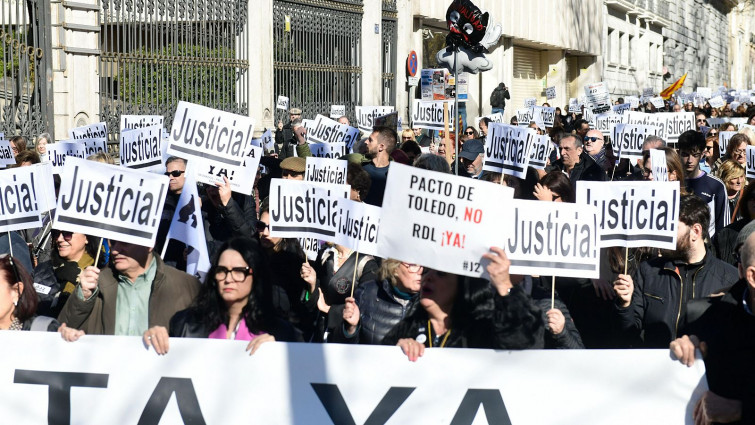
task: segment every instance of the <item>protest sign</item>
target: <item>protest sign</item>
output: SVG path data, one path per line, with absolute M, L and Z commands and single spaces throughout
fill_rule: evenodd
M 312 128 L 307 127 L 307 142 L 312 143 L 324 143 L 328 144 L 341 143 L 345 143 L 346 148 L 350 150 L 353 145 L 359 138 L 359 129 L 343 124 L 341 124 L 322 115 L 317 115 L 312 124 Z
M 533 106 L 531 114 L 532 116 L 532 120 L 537 124 L 539 128 L 544 129 L 547 127 L 553 127 L 554 122 L 555 118 L 555 108 L 549 107 Z
M 591 109 L 596 113 L 602 113 L 610 110 L 611 105 L 609 92 L 604 82 L 599 82 L 584 86 L 585 93 L 587 100 L 590 104 Z
M 242 160 L 242 162 L 240 166 L 217 164 L 206 161 L 201 161 L 193 160 L 195 167 L 197 180 L 203 182 L 212 184 L 217 183 L 224 183 L 224 177 L 228 178 L 229 183 L 232 191 L 248 195 L 252 195 L 256 175 L 263 152 L 262 148 L 250 143 Z
M 322 246 L 323 242 L 316 238 L 296 238 L 305 253 L 306 256 L 309 261 L 315 261 L 317 258 L 320 250 Z
M 653 96 L 654 92 L 653 88 L 643 88 L 642 96 L 648 98 Z
M 612 136 L 612 142 L 615 148 L 618 148 L 619 159 L 628 158 L 633 163 L 642 157 L 642 146 L 646 138 L 651 135 L 657 135 L 658 127 L 654 126 L 637 125 L 633 124 L 622 124 L 620 123 L 615 125 Z
M 341 117 L 346 115 L 346 110 L 345 105 L 331 105 L 330 114 L 330 118 L 338 120 Z
M 719 96 L 711 97 L 708 102 L 712 108 L 720 108 L 724 107 L 726 103 L 723 99 L 722 96 L 718 95 Z
M 706 122 L 713 128 L 719 129 L 718 128 L 725 123 L 731 123 L 741 129 L 741 126 L 747 124 L 747 117 L 736 117 L 732 118 L 728 117 L 720 117 L 718 118 L 707 118 Z
M 580 106 L 577 99 L 575 98 L 570 98 L 569 101 L 568 112 L 571 113 L 580 113 L 581 111 Z
M 616 114 L 622 115 L 623 113 L 631 108 L 631 104 L 629 103 L 623 103 L 625 104 L 621 104 L 612 106 L 612 111 Z
M 531 108 L 516 109 L 517 125 L 527 127 L 533 120 L 533 114 L 534 110 Z
M 640 103 L 640 101 L 638 97 L 634 96 L 627 96 L 625 100 L 625 101 L 629 103 L 631 109 L 634 109 L 639 107 Z
M 490 171 L 510 175 L 521 178 L 525 178 L 532 148 L 536 134 L 526 127 L 508 125 L 497 123 L 491 123 L 488 129 L 488 135 L 484 152 L 483 171 Z
M 747 159 L 746 178 L 750 179 L 751 178 L 755 178 L 755 146 L 747 145 Z
M 444 130 L 445 123 L 444 118 L 444 103 L 448 103 L 448 119 L 449 131 L 454 131 L 454 122 L 453 118 L 455 115 L 454 102 L 440 101 L 423 101 L 416 98 L 413 103 L 413 113 L 412 118 L 413 128 L 422 128 L 434 130 Z
M 349 185 L 338 185 L 282 179 L 272 179 L 269 198 L 270 202 L 270 236 L 275 237 L 295 238 L 308 237 L 314 237 L 327 241 L 334 242 L 338 220 L 338 207 L 340 202 L 349 197 L 350 189 Z
M 530 108 L 536 105 L 537 99 L 533 97 L 529 97 L 531 98 L 525 98 L 524 101 L 524 105 L 523 103 L 524 108 Z
M 556 97 L 556 87 L 554 86 L 550 86 L 552 87 L 547 87 L 545 91 L 546 93 L 546 99 L 548 100 L 555 99 Z
M 623 115 L 616 114 L 612 112 L 608 112 L 610 113 L 598 114 L 595 118 L 595 125 L 594 129 L 601 131 L 604 137 L 611 136 L 613 131 L 614 126 L 623 122 L 624 122 Z
M 56 143 L 47 145 L 47 150 L 48 162 L 52 165 L 53 173 L 59 175 L 62 171 L 67 158 L 74 157 L 86 159 L 88 155 L 84 144 L 72 139 L 71 141 L 63 141 Z
M 505 240 L 503 225 L 510 217 L 511 210 L 507 203 L 513 196 L 513 189 L 497 184 L 412 167 L 391 162 L 382 207 L 381 223 L 390 223 L 379 230 L 378 241 L 379 256 L 419 264 L 445 272 L 469 276 L 482 276 L 486 273 L 481 256 L 492 246 L 501 246 Z
M 599 230 L 597 209 L 591 205 L 584 205 L 524 200 L 513 200 L 513 219 L 505 222 L 507 239 L 504 248 L 511 263 L 510 273 L 526 275 L 539 275 L 590 278 L 599 278 L 600 249 L 598 243 Z
M 270 129 L 268 129 L 262 134 L 261 139 L 261 146 L 263 149 L 270 150 L 268 151 L 274 150 L 274 139 L 272 135 L 272 133 Z
M 0 132 L 0 141 L 5 140 L 4 133 L 5 132 Z
M 651 170 L 654 181 L 667 182 L 669 181 L 668 176 L 668 170 L 666 156 L 665 152 L 661 150 L 657 149 L 649 149 L 650 154 L 649 158 L 651 163 Z
M 129 130 L 120 132 L 120 165 L 122 166 L 149 171 L 162 168 L 162 125 L 155 125 L 146 127 Z
M 374 125 L 374 120 L 378 117 L 394 112 L 395 108 L 392 106 L 356 106 L 355 111 L 358 129 L 365 132 L 372 132 Z
M 492 122 L 499 123 L 503 123 L 504 119 L 502 113 L 496 113 L 485 116 L 477 117 L 475 120 L 475 127 L 479 129 L 479 124 L 482 119 L 484 118 L 488 118 Z
M 675 145 L 678 140 L 679 135 L 688 130 L 696 130 L 695 114 L 692 112 L 680 112 L 676 113 L 672 112 L 650 114 L 633 111 L 627 111 L 623 116 L 624 118 L 623 123 L 629 124 L 648 125 L 657 126 L 659 128 L 657 135 L 666 141 L 666 144 Z
M 338 210 L 339 221 L 336 230 L 335 243 L 346 247 L 359 253 L 378 256 L 378 250 L 377 245 L 380 226 L 381 214 L 381 208 L 361 202 L 353 201 L 349 199 L 344 199 L 339 203 Z
M 107 238 L 149 247 L 154 246 L 161 215 L 168 190 L 169 180 L 167 176 L 86 160 L 75 157 L 68 157 L 61 176 L 61 183 L 58 200 L 54 228 Z
M 707 99 L 711 98 L 712 94 L 712 91 L 710 87 L 698 87 L 696 91 L 699 96 L 704 98 Z
M 656 108 L 660 109 L 665 107 L 664 99 L 663 98 L 659 96 L 654 96 L 656 97 L 651 97 L 649 100 L 652 105 Z
M 621 246 L 626 247 L 650 247 L 666 249 L 676 249 L 676 244 L 680 194 L 679 182 L 632 181 L 593 182 L 580 180 L 577 184 L 577 203 L 597 206 L 599 213 L 598 220 L 601 230 L 601 247 Z
M 720 131 L 719 134 L 719 140 L 718 140 L 720 152 L 723 154 L 725 152 L 729 142 L 729 140 L 738 132 L 734 131 Z
M 285 96 L 279 95 L 277 99 L 276 105 L 276 109 L 287 111 L 288 111 L 289 107 L 289 98 Z
M 545 167 L 550 156 L 553 146 L 550 136 L 546 135 L 536 135 L 532 146 L 528 165 L 534 169 L 543 170 Z
M 0 232 L 8 232 L 10 231 L 43 227 L 40 216 L 43 211 L 40 207 L 47 204 L 47 200 L 42 192 L 42 188 L 37 186 L 38 180 L 34 174 L 37 169 L 33 167 L 17 167 L 0 171 L 0 218 Z M 47 190 L 54 190 L 54 186 L 50 186 Z
M 14 156 L 13 150 L 10 144 L 10 141 L 6 140 L 0 140 L 0 166 L 5 167 L 12 165 L 16 165 L 15 154 Z
M 321 183 L 339 184 L 343 185 L 347 184 L 347 161 L 327 158 L 313 157 L 307 157 L 306 161 L 305 176 L 304 180 Z
M 33 174 L 36 188 L 41 188 L 41 196 L 37 197 L 40 212 L 45 212 L 56 209 L 57 198 L 56 198 L 52 164 L 48 161 L 30 165 L 34 169 Z
M 596 125 L 595 118 L 595 114 L 594 114 L 592 109 L 588 107 L 584 107 L 583 114 L 583 119 L 585 119 L 590 125 L 591 129 L 594 129 Z
M 342 142 L 338 143 L 333 143 L 329 144 L 321 143 L 317 143 L 309 144 L 309 146 L 312 156 L 320 158 L 325 158 L 336 159 L 340 158 L 348 153 L 345 143 Z
M 160 115 L 121 115 L 120 126 L 121 131 L 128 129 L 135 129 L 156 126 L 162 127 L 164 124 L 164 117 Z
M 72 139 L 82 139 L 101 138 L 106 139 L 108 136 L 107 125 L 104 121 L 99 123 L 97 123 L 85 126 L 77 127 L 69 130 L 69 137 Z

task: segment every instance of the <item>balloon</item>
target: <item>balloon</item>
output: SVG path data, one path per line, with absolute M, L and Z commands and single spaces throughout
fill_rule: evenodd
M 488 12 L 483 12 L 469 0 L 454 0 L 447 10 L 446 18 L 448 27 L 450 32 L 446 39 L 446 45 L 455 49 L 459 47 L 465 47 L 477 53 L 485 51 L 485 47 L 479 43 L 485 36 L 488 24 L 489 16 Z

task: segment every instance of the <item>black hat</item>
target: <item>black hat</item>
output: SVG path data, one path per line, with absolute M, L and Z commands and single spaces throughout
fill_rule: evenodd
M 466 141 L 463 145 L 459 156 L 468 160 L 473 161 L 481 154 L 484 152 L 484 146 L 482 141 L 478 139 L 473 139 Z

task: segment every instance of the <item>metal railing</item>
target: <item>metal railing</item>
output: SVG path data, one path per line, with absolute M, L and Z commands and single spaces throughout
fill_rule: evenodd
M 396 81 L 397 41 L 397 24 L 395 20 L 383 18 L 381 23 L 382 25 L 382 44 L 383 48 L 382 53 L 382 104 L 385 106 L 392 106 L 396 104 Z

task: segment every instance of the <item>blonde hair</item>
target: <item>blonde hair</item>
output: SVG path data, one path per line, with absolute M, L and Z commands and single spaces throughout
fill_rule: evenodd
M 719 167 L 719 175 L 722 181 L 727 184 L 729 180 L 736 178 L 745 176 L 745 170 L 738 162 L 731 160 L 725 160 Z
M 397 286 L 397 280 L 396 276 L 398 268 L 402 262 L 394 259 L 384 259 L 381 264 L 379 271 L 379 278 L 382 280 L 388 280 L 393 287 Z
M 737 132 L 744 135 L 748 138 L 748 144 L 751 145 L 755 146 L 755 131 L 748 127 L 744 127 Z
M 99 152 L 94 154 L 87 157 L 87 160 L 89 160 L 112 165 L 115 165 L 115 161 L 113 157 L 108 153 L 104 152 Z

